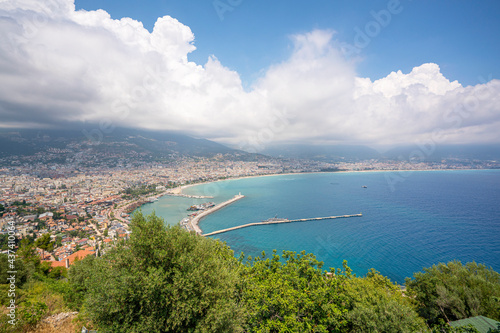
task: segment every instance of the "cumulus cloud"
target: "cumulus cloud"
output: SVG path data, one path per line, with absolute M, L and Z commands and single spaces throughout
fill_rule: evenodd
M 59 126 L 73 124 L 99 124 L 182 131 L 195 135 L 256 150 L 273 141 L 333 143 L 338 142 L 374 144 L 379 143 L 407 143 L 431 139 L 449 143 L 458 142 L 500 142 L 500 135 L 497 129 L 500 124 L 500 81 L 494 80 L 473 86 L 464 87 L 445 78 L 436 64 L 422 64 L 406 74 L 398 70 L 377 81 L 357 77 L 355 64 L 346 60 L 337 45 L 333 31 L 316 30 L 308 33 L 290 36 L 294 47 L 288 59 L 270 66 L 248 91 L 244 90 L 238 73 L 227 68 L 213 55 L 202 65 L 188 61 L 189 53 L 195 50 L 194 35 L 189 27 L 169 16 L 159 17 L 152 32 L 147 31 L 140 22 L 127 18 L 115 20 L 103 10 L 92 11 L 76 10 L 72 0 L 11 0 L 0 3 L 0 122 L 2 127 L 37 126 Z

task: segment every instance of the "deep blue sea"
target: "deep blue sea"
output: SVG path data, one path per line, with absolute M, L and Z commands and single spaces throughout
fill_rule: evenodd
M 188 194 L 213 195 L 215 202 L 222 202 L 241 192 L 245 198 L 207 217 L 200 222 L 200 226 L 205 233 L 225 228 L 263 220 L 276 216 L 291 219 L 362 213 L 363 217 L 261 226 L 245 228 L 214 236 L 226 242 L 235 252 L 236 257 L 242 251 L 247 255 L 258 256 L 263 250 L 270 254 L 273 249 L 313 252 L 324 264 L 324 269 L 341 267 L 344 258 L 356 274 L 365 275 L 370 268 L 374 268 L 394 281 L 403 284 L 405 278 L 427 266 L 456 259 L 465 262 L 476 260 L 500 272 L 500 170 L 377 172 L 327 173 L 272 176 L 223 181 L 195 186 L 183 191 Z M 211 200 L 192 199 L 164 196 L 157 202 L 143 206 L 142 211 L 147 214 L 154 210 L 156 214 L 165 218 L 167 223 L 174 224 L 187 215 L 187 208 L 194 203 L 206 202 Z

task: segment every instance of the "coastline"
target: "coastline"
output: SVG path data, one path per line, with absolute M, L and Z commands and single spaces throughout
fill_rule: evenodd
M 202 182 L 193 184 L 182 185 L 171 189 L 171 193 L 176 194 L 185 194 L 181 191 L 190 187 L 194 187 L 199 185 L 203 185 L 220 182 L 253 178 L 264 177 L 268 177 L 296 175 L 315 174 L 324 174 L 347 173 L 359 173 L 382 172 L 420 172 L 451 171 L 475 171 L 494 170 L 498 169 L 417 169 L 415 170 L 347 170 L 335 171 L 321 172 L 323 171 L 300 172 L 292 173 L 294 172 L 282 173 L 268 174 L 256 175 L 252 175 L 237 177 L 207 181 Z M 169 195 L 167 194 L 161 194 L 160 196 Z
M 347 170 L 327 172 L 296 172 L 268 174 L 243 176 L 239 177 L 220 179 L 191 184 L 182 185 L 171 189 L 156 196 L 159 198 L 171 194 L 175 196 L 184 196 L 183 190 L 200 185 L 204 185 L 219 182 L 237 180 L 264 177 L 287 176 L 294 175 L 317 174 L 351 173 L 389 172 L 387 173 L 394 172 L 422 172 L 427 171 L 431 172 L 440 171 L 469 171 L 490 170 L 494 169 L 419 169 L 415 170 Z M 216 206 L 201 213 L 192 219 L 188 223 L 196 233 L 201 234 L 202 230 L 199 226 L 199 222 L 205 217 L 217 211 L 221 208 L 213 209 L 221 204 Z M 191 223 L 194 219 L 196 223 Z M 136 209 L 142 207 L 142 205 L 136 208 Z M 149 202 L 143 203 L 148 204 Z
M 183 194 L 182 191 L 183 190 L 190 187 L 200 184 L 205 184 L 203 183 L 198 183 L 196 184 L 192 184 L 182 185 L 174 188 L 169 191 L 169 193 L 176 194 L 176 195 Z M 166 193 L 165 195 L 167 195 Z
M 242 229 L 240 237 L 248 237 L 250 241 L 241 243 L 237 233 L 233 235 L 227 234 L 227 236 L 220 235 L 222 239 L 227 240 L 229 245 L 236 251 L 243 251 L 247 254 L 253 251 L 251 247 L 256 245 L 263 246 L 254 251 L 257 254 L 263 250 L 267 253 L 274 248 L 293 250 L 299 250 L 303 249 L 309 252 L 321 255 L 321 260 L 327 262 L 331 267 L 336 267 L 337 263 L 328 250 L 338 250 L 330 243 L 333 238 L 328 238 L 332 235 L 331 237 L 336 237 L 334 232 L 330 234 L 326 233 L 323 234 L 316 230 L 312 230 L 311 233 L 312 237 L 307 238 L 300 234 L 295 235 L 300 242 L 302 248 L 294 248 L 294 241 L 290 241 L 290 243 L 285 243 L 286 238 L 280 236 L 276 238 L 277 245 L 274 245 L 273 241 L 275 240 L 272 233 L 264 233 L 257 237 L 255 232 L 250 229 Z M 454 169 L 436 169 L 434 170 L 418 170 L 418 173 L 412 173 L 408 171 L 415 171 L 413 170 L 404 170 L 404 172 L 389 170 L 376 170 L 350 171 L 350 174 L 343 173 L 336 176 L 334 173 L 329 173 L 324 175 L 324 183 L 328 183 L 328 178 L 336 179 L 334 178 L 344 179 L 350 185 L 355 184 L 356 190 L 363 191 L 365 190 L 358 189 L 365 181 L 365 179 L 370 179 L 373 177 L 379 179 L 380 186 L 386 186 L 384 179 L 385 175 L 389 176 L 396 175 L 403 177 L 409 181 L 414 177 L 418 179 L 421 177 L 439 180 L 440 179 L 449 179 L 456 180 L 460 184 L 463 175 L 466 176 L 472 180 L 476 177 L 483 179 L 482 175 L 490 174 L 497 179 L 498 173 L 500 170 L 476 169 L 462 169 L 458 170 Z M 371 240 L 371 234 L 364 231 L 371 226 L 369 225 L 371 224 L 363 222 L 369 222 L 368 219 L 373 219 L 378 223 L 386 223 L 378 216 L 370 215 L 368 209 L 366 212 L 363 210 L 367 218 L 365 221 L 361 220 L 353 220 L 353 224 L 356 224 L 355 228 L 350 226 L 351 222 L 347 223 L 342 222 L 342 228 L 347 228 L 346 230 L 354 231 L 342 235 L 340 238 L 342 242 L 346 240 L 345 244 L 343 243 L 338 243 L 346 245 L 345 250 L 342 248 L 343 257 L 354 262 L 353 267 L 359 272 L 366 273 L 367 269 L 362 261 L 355 261 L 358 257 L 350 255 L 349 251 L 358 251 L 357 247 L 350 248 L 351 244 L 356 241 L 362 242 L 366 242 L 366 238 Z M 255 184 L 257 187 L 250 192 L 250 187 L 253 187 L 254 180 L 244 181 L 237 183 L 232 183 L 230 182 L 217 185 L 212 185 L 207 188 L 207 193 L 214 193 L 214 186 L 221 186 L 224 188 L 216 198 L 218 203 L 222 200 L 228 199 L 239 192 L 237 191 L 242 189 L 242 194 L 246 194 L 246 199 L 251 200 L 254 199 L 249 197 L 254 195 L 251 194 L 259 194 L 259 191 L 265 190 L 267 182 L 269 181 L 274 184 L 275 180 L 271 178 L 266 178 L 269 180 L 264 179 L 260 180 L 255 180 Z M 243 201 L 237 205 L 239 206 L 230 207 L 226 210 L 221 210 L 218 214 L 212 215 L 214 212 L 199 217 L 198 224 L 203 233 L 208 233 L 213 230 L 219 229 L 224 227 L 217 228 L 218 224 L 219 216 L 226 218 L 226 213 L 231 213 L 227 216 L 238 214 L 242 215 L 246 211 L 247 201 Z M 305 173 L 280 173 L 278 174 L 261 175 L 230 178 L 226 180 L 236 180 L 244 178 L 253 178 L 262 176 L 266 176 L 266 177 L 283 175 L 284 177 L 275 178 L 279 185 L 286 183 L 285 179 L 289 179 L 289 183 L 302 180 L 305 183 L 316 178 L 318 182 L 322 182 L 323 176 L 319 175 L 313 175 L 301 177 L 293 177 L 293 175 L 300 175 Z M 397 267 L 392 271 L 387 271 L 387 274 L 400 283 L 404 283 L 405 271 L 401 267 L 405 265 L 392 265 Z M 177 190 L 181 187 L 188 188 L 187 193 L 192 194 L 204 194 L 205 190 L 204 186 L 196 189 L 192 186 L 198 185 L 202 185 L 214 182 L 215 181 L 210 182 L 191 184 L 185 186 L 179 186 Z M 426 249 L 423 253 L 422 256 L 412 261 L 409 267 L 414 264 L 429 257 L 432 258 L 437 258 L 438 255 L 429 250 Z M 175 201 L 176 206 L 172 208 L 167 208 L 165 213 L 168 214 L 170 210 L 177 209 L 185 211 L 184 202 L 189 203 L 189 199 L 182 201 Z M 413 237 L 411 236 L 406 237 L 404 232 L 402 232 L 397 235 L 405 239 L 405 246 L 410 248 L 414 245 L 421 245 L 412 243 Z M 385 251 L 389 245 L 379 242 L 375 239 L 375 244 Z M 228 224 L 229 225 L 243 224 L 252 221 L 246 221 L 245 218 L 240 218 L 238 223 Z M 448 220 L 446 213 L 438 214 L 436 216 L 444 220 Z M 418 230 L 427 233 L 429 229 L 425 225 Z M 426 220 L 427 216 L 415 216 L 416 219 Z M 356 235 L 359 231 L 365 238 L 357 238 Z M 323 216 L 320 214 L 315 214 L 312 210 L 310 216 Z M 375 190 L 376 188 L 367 183 L 370 190 Z M 382 264 L 379 263 L 378 266 L 383 267 L 388 263 L 382 262 Z M 378 255 L 370 259 L 373 260 L 379 260 L 380 262 Z M 374 227 L 369 231 L 376 231 L 380 229 Z M 421 172 L 423 171 L 446 171 L 444 172 Z M 266 216 L 274 215 L 274 210 L 272 210 L 272 214 L 263 214 Z M 371 243 L 367 242 L 367 249 L 370 249 Z M 423 190 L 416 187 L 412 187 L 412 190 Z M 366 250 L 367 256 L 372 255 L 370 251 Z M 396 227 L 400 228 L 401 223 L 396 223 Z M 389 237 L 392 231 L 389 227 L 388 231 Z M 433 259 L 433 261 L 445 260 L 446 259 Z M 169 222 L 174 222 L 174 218 L 170 218 Z M 439 240 L 441 236 L 433 234 Z M 204 200 L 197 200 L 194 202 L 204 202 Z M 447 248 L 442 251 L 453 251 Z M 404 216 L 407 216 L 407 212 L 403 211 Z M 413 223 L 412 225 L 417 226 L 421 224 Z M 286 213 L 282 213 L 283 217 L 288 215 Z M 398 264 L 402 264 L 402 261 L 396 261 Z M 441 227 L 440 222 L 435 226 Z M 464 171 L 454 173 L 450 171 Z M 446 187 L 445 191 L 450 191 L 450 189 Z M 163 199 L 170 202 L 170 198 Z M 254 221 L 257 221 L 266 217 L 259 218 Z M 358 181 L 359 176 L 363 180 Z M 379 211 L 380 207 L 374 207 Z M 395 210 L 395 214 L 399 214 L 399 212 Z M 295 186 L 295 188 L 300 189 L 300 187 Z M 293 214 L 288 214 L 289 218 Z M 205 225 L 201 225 L 204 220 Z M 402 226 L 400 231 L 404 231 Z M 417 271 L 415 267 L 412 271 Z M 190 186 L 194 189 L 189 190 Z M 353 173 L 355 172 L 364 172 L 362 173 Z M 283 180 L 283 182 L 278 182 L 279 180 Z M 179 204 L 179 208 L 177 208 L 177 203 Z M 213 239 L 218 237 L 209 237 Z M 225 179 L 217 180 L 218 181 L 222 181 Z M 429 219 L 429 223 L 433 222 Z M 422 244 L 426 244 L 424 240 Z M 368 193 L 366 192 L 358 192 L 361 193 Z M 440 207 L 436 205 L 437 209 Z M 321 251 L 317 250 L 318 247 Z M 407 254 L 405 251 L 403 254 Z M 443 252 L 446 254 L 449 252 Z M 295 181 L 291 179 L 296 179 Z

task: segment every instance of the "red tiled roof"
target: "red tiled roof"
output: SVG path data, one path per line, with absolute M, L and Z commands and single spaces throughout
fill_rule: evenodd
M 62 260 L 60 261 L 50 261 L 52 267 L 65 267 L 65 265 L 66 259 L 69 259 L 69 265 L 71 266 L 74 262 L 76 260 L 81 260 L 85 258 L 86 256 L 95 254 L 95 251 L 87 250 L 81 250 L 72 254 L 66 258 Z
M 55 268 L 56 267 L 65 267 L 65 261 L 64 259 L 61 261 L 49 261 L 51 265 L 51 267 Z

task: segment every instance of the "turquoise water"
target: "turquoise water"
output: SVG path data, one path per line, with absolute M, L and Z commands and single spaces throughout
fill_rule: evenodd
M 200 227 L 207 232 L 267 219 L 276 216 L 291 219 L 362 213 L 364 217 L 250 227 L 214 236 L 226 242 L 238 254 L 242 251 L 247 255 L 259 255 L 263 250 L 270 254 L 273 249 L 313 252 L 327 267 L 340 267 L 344 258 L 357 275 L 364 275 L 371 267 L 376 269 L 396 282 L 403 283 L 405 278 L 425 267 L 455 259 L 465 262 L 474 260 L 500 271 L 500 170 L 475 170 L 469 171 L 370 172 L 356 173 L 334 173 L 287 175 L 232 180 L 200 185 L 186 189 L 185 194 L 214 195 L 214 202 L 222 202 L 241 192 L 245 198 L 207 217 L 200 222 Z M 146 214 L 153 210 L 173 225 L 187 214 L 186 209 L 190 204 L 204 202 L 208 200 L 167 197 L 163 197 L 158 202 L 141 207 Z

